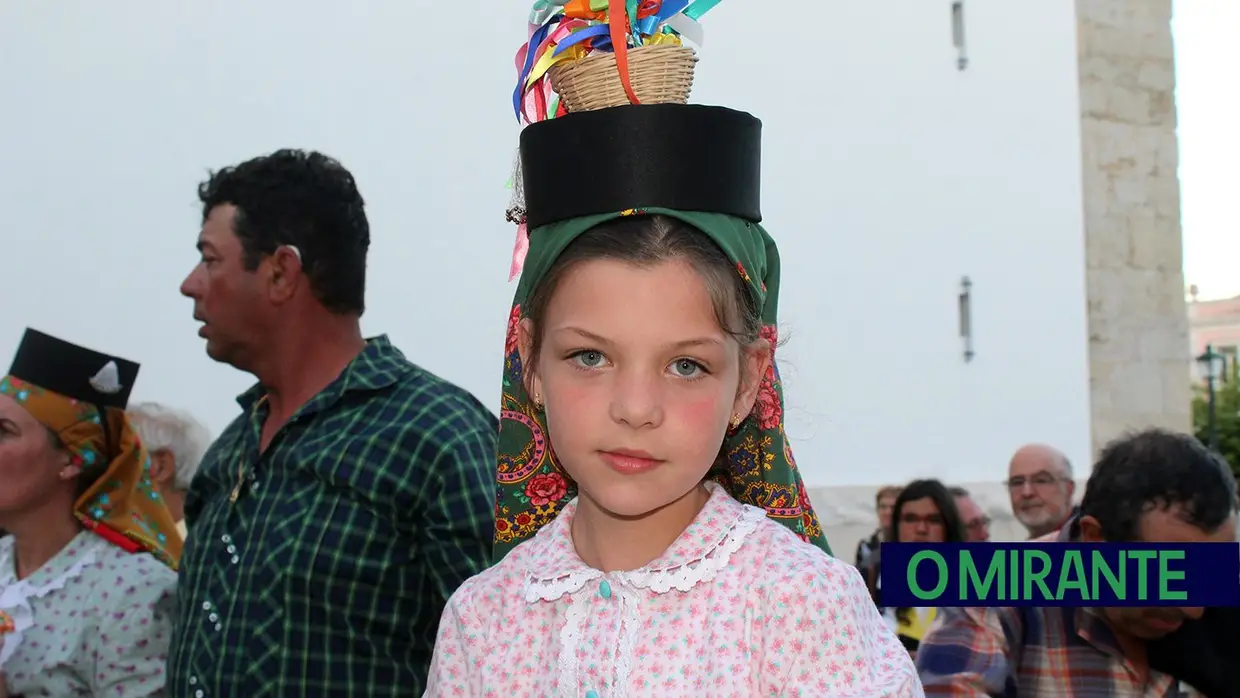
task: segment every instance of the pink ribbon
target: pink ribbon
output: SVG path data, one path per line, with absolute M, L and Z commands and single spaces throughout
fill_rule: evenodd
M 509 282 L 511 282 L 519 277 L 523 269 L 524 262 L 528 253 L 529 247 L 529 239 L 528 228 L 523 219 L 518 227 L 516 239 L 510 267 L 510 273 Z

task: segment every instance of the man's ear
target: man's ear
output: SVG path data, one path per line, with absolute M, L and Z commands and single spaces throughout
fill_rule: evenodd
M 1106 542 L 1102 532 L 1101 524 L 1094 516 L 1083 516 L 1079 519 L 1080 535 L 1080 542 L 1091 543 L 1097 543 Z
M 269 291 L 272 301 L 276 303 L 282 303 L 288 301 L 294 294 L 301 282 L 303 266 L 300 251 L 295 247 L 288 245 L 281 245 L 267 258 Z
M 752 412 L 762 383 L 770 369 L 773 358 L 773 349 L 767 339 L 761 337 L 751 346 L 742 348 L 741 363 L 741 378 L 736 399 L 734 405 L 734 414 L 738 415 L 743 418 Z
M 150 476 L 153 482 L 158 486 L 165 489 L 171 487 L 175 479 L 175 456 L 165 448 L 150 453 Z
M 538 376 L 536 368 L 531 361 L 533 357 L 533 344 L 535 328 L 531 320 L 527 318 L 520 321 L 518 327 L 518 352 L 520 357 L 524 387 L 531 400 L 537 402 L 541 401 L 541 393 L 542 389 L 541 380 Z

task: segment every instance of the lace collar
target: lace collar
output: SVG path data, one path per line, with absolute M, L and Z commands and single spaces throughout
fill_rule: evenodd
M 664 593 L 674 589 L 684 592 L 703 582 L 709 581 L 728 566 L 731 557 L 765 517 L 765 511 L 736 501 L 717 483 L 706 482 L 710 497 L 695 519 L 660 557 L 640 569 L 626 572 L 604 573 L 585 564 L 576 553 L 571 536 L 571 523 L 577 507 L 576 499 L 567 504 L 558 517 L 527 543 L 531 549 L 528 557 L 523 595 L 527 602 L 552 601 L 577 592 L 589 582 L 605 578 L 613 584 Z
M 7 663 L 20 646 L 25 632 L 36 623 L 35 608 L 37 600 L 62 589 L 81 575 L 86 568 L 93 564 L 109 543 L 90 532 L 84 530 L 50 560 L 22 581 L 16 579 L 16 557 L 14 553 L 14 538 L 9 536 L 0 541 L 0 667 Z

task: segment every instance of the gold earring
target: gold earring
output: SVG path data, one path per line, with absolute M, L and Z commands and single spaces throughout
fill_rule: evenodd
M 542 409 L 542 402 L 540 393 L 535 392 L 534 397 L 534 403 L 537 409 Z
M 731 428 L 734 429 L 738 428 L 742 420 L 741 416 L 738 414 L 734 414 L 731 420 Z

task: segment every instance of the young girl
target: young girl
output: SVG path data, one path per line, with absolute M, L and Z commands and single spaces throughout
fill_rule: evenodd
M 758 223 L 759 122 L 747 114 L 711 107 L 657 103 L 575 113 L 531 125 L 522 133 L 522 168 L 529 246 L 509 323 L 505 363 L 496 527 L 498 564 L 468 581 L 452 596 L 442 618 L 426 696 L 516 696 L 725 696 L 906 697 L 923 695 L 911 659 L 878 614 L 856 569 L 830 557 L 784 435 L 781 389 L 773 362 L 780 261 L 775 244 Z

